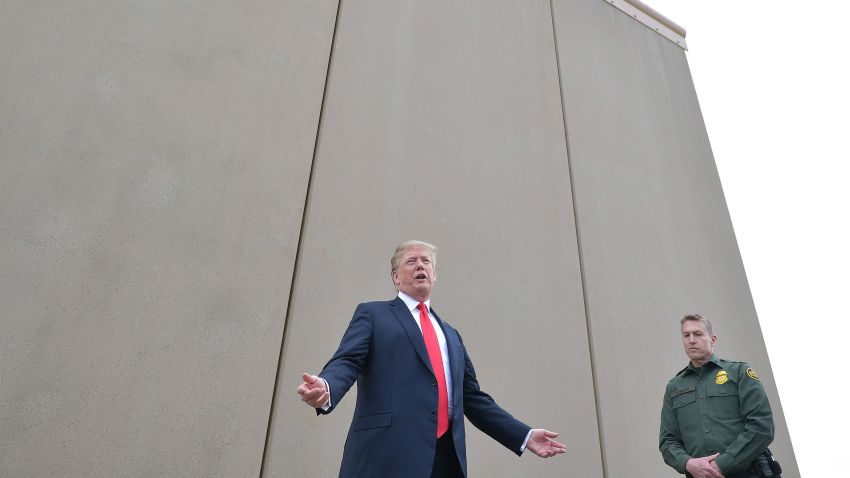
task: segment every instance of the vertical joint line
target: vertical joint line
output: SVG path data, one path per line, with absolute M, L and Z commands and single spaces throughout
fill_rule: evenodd
M 608 477 L 604 434 L 602 423 L 596 362 L 587 293 L 587 288 L 581 235 L 580 230 L 576 194 L 570 150 L 570 146 L 565 103 L 563 82 L 561 74 L 561 66 L 558 45 L 553 0 L 550 0 L 550 16 L 552 23 L 553 38 L 562 113 L 569 179 L 578 252 L 579 268 L 582 291 L 582 295 L 587 333 L 596 415 L 603 477 Z
M 325 106 L 337 32 L 339 23 L 342 0 L 338 0 L 336 13 L 325 76 L 313 150 L 308 176 L 307 186 L 302 211 L 302 215 L 291 279 L 290 290 L 287 302 L 286 316 L 284 321 L 280 344 L 280 348 L 272 394 L 259 477 L 264 478 L 269 458 L 269 448 L 271 440 L 272 428 L 276 411 L 276 402 L 279 382 L 281 374 L 281 368 L 288 325 L 290 321 L 291 309 L 297 270 L 298 272 L 303 237 L 307 218 L 307 211 L 310 199 L 321 129 L 324 117 Z

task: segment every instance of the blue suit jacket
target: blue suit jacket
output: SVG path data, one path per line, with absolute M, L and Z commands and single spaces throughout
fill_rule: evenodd
M 325 411 L 317 409 L 318 413 L 330 413 L 356 380 L 358 392 L 354 415 L 347 437 L 339 476 L 343 478 L 392 477 L 429 478 L 433 463 L 436 444 L 437 385 L 421 331 L 401 298 L 396 300 L 365 303 L 358 306 L 336 352 L 319 375 L 328 382 L 332 395 L 332 407 Z M 466 475 L 466 459 L 464 415 L 478 428 L 518 455 L 530 427 L 516 419 L 496 404 L 491 397 L 480 389 L 472 363 L 457 331 L 440 319 L 432 309 L 446 337 L 453 388 L 452 394 L 453 418 L 450 429 L 459 461 Z

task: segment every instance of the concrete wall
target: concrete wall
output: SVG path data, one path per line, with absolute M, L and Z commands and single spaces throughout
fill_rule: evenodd
M 599 410 L 608 477 L 631 476 L 637 468 L 646 476 L 675 476 L 660 460 L 657 449 L 659 410 L 666 381 L 688 363 L 680 344 L 678 319 L 686 313 L 699 312 L 717 324 L 719 356 L 749 362 L 759 373 L 772 402 L 777 428 L 774 451 L 780 458 L 787 476 L 799 476 L 763 340 L 683 49 L 602 2 L 553 1 L 572 176 L 575 187 L 576 219 L 580 238 L 594 367 L 597 375 Z
M 259 476 L 276 370 L 337 5 L 328 1 L 172 2 L 81 1 L 57 4 L 13 0 L 0 5 L 0 223 L 0 477 Z
M 354 399 L 349 396 L 332 416 L 316 417 L 294 395 L 301 371 L 317 371 L 333 352 L 357 302 L 393 297 L 388 260 L 395 243 L 413 237 L 440 245 L 434 308 L 462 332 L 484 388 L 520 419 L 561 432 L 569 453 L 553 460 L 514 456 L 469 425 L 470 469 L 474 476 L 674 476 L 657 453 L 658 416 L 663 385 L 686 361 L 677 336 L 677 318 L 697 310 L 718 322 L 721 355 L 748 360 L 761 372 L 777 417 L 777 451 L 791 478 L 799 476 L 683 50 L 602 0 L 355 1 L 143 2 L 84 1 L 59 5 L 10 0 L 0 7 L 0 356 L 0 477 L 233 476 L 335 476 Z
M 527 456 L 520 460 L 478 431 L 470 432 L 471 469 L 483 476 L 562 476 L 571 469 L 583 476 L 600 476 L 599 444 L 578 264 L 550 10 L 547 2 L 469 2 L 372 0 L 365 2 L 343 2 L 326 96 L 283 356 L 282 373 L 269 448 L 269 476 L 331 476 L 337 470 L 354 400 L 349 397 L 331 417 L 317 417 L 294 405 L 291 389 L 303 371 L 318 371 L 335 349 L 357 302 L 391 298 L 394 293 L 389 273 L 389 256 L 401 238 L 421 238 L 443 246 L 437 261 L 438 280 L 433 306 L 463 334 L 484 389 L 519 418 L 561 431 L 575 452 L 567 459 L 547 462 Z M 547 350 L 545 361 L 556 364 L 531 395 L 543 397 L 540 403 L 530 400 L 528 388 L 515 386 L 536 370 L 538 349 Z M 318 449 L 333 451 L 313 475 L 295 467 Z

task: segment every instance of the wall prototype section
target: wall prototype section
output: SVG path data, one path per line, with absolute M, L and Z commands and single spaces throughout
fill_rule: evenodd
M 114 2 L 87 0 L 64 6 L 9 0 L 0 5 L 0 351 L 0 476 L 37 477 L 234 476 L 335 477 L 357 390 L 353 389 L 331 416 L 316 417 L 293 393 L 303 371 L 317 372 L 333 353 L 357 303 L 393 297 L 388 258 L 399 241 L 416 237 L 439 245 L 434 308 L 462 333 L 484 390 L 522 421 L 560 431 L 569 453 L 551 460 L 515 456 L 467 424 L 469 467 L 473 476 L 673 477 L 657 451 L 658 419 L 664 384 L 686 361 L 678 341 L 678 317 L 701 311 L 718 324 L 720 354 L 749 361 L 761 373 L 777 418 L 776 452 L 789 478 L 799 475 L 683 50 L 604 0 L 370 0 L 251 0 L 245 2 Z
M 259 476 L 287 303 L 336 12 L 336 1 L 173 2 L 84 1 L 55 4 L 9 0 L 0 9 L 0 254 L 0 477 Z
M 468 424 L 469 469 L 482 476 L 562 476 L 573 471 L 580 476 L 601 476 L 601 463 L 580 280 L 549 2 L 431 1 L 370 0 L 342 2 L 323 114 L 282 363 L 282 372 L 269 443 L 267 476 L 335 476 L 355 400 L 352 390 L 332 415 L 316 417 L 293 399 L 292 388 L 304 371 L 318 372 L 335 350 L 357 302 L 391 299 L 395 295 L 388 260 L 398 242 L 412 237 L 435 243 L 439 248 L 434 308 L 462 334 L 484 390 L 520 419 L 561 431 L 574 453 L 569 459 L 545 461 L 526 455 L 521 460 Z M 540 400 L 529 400 L 529 390 L 516 384 L 538 376 L 536 355 L 546 349 L 546 361 L 557 365 L 557 372 L 540 374 Z M 323 461 L 314 460 L 316 450 L 331 450 Z
M 685 55 L 684 50 L 604 2 L 557 0 L 553 2 L 571 166 L 588 314 L 607 477 L 632 476 L 637 469 L 645 476 L 679 476 L 664 464 L 658 452 L 658 432 L 661 401 L 667 380 L 688 364 L 679 339 L 679 318 L 688 313 L 700 313 L 714 322 L 719 339 L 716 351 L 720 356 L 749 362 L 759 373 L 770 398 L 776 424 L 776 437 L 772 448 L 785 469 L 784 477 L 799 476 L 777 391 Z

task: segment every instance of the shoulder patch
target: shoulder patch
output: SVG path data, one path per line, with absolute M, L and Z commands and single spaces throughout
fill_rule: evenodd
M 750 378 L 755 380 L 759 380 L 758 374 L 757 374 L 755 370 L 751 368 L 747 368 L 746 373 Z

